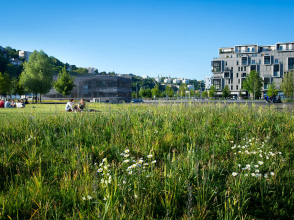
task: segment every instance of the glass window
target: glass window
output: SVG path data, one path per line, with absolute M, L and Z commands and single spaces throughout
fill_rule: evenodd
M 255 64 L 255 60 L 252 60 L 252 64 Z
M 288 58 L 288 70 L 293 70 L 294 68 L 294 58 L 292 57 L 293 58 Z
M 233 85 L 231 85 L 231 90 L 233 90 Z
M 236 73 L 236 77 L 238 78 L 238 73 Z
M 239 62 L 237 60 L 237 65 L 239 65 Z
M 278 59 L 275 59 L 275 64 L 278 64 Z
M 261 60 L 259 60 L 259 64 L 261 64 Z
M 236 85 L 236 90 L 238 90 L 238 85 Z
M 238 71 L 240 71 L 240 67 L 238 67 Z
M 241 67 L 241 71 L 243 71 L 243 67 Z
M 244 68 L 244 71 L 246 71 L 246 65 Z

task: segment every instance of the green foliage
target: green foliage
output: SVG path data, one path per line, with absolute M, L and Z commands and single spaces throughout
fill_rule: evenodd
M 8 73 L 4 73 L 3 75 L 0 71 L 0 90 L 1 94 L 2 94 L 6 95 L 5 94 L 10 92 L 11 81 Z
M 158 82 L 152 90 L 151 89 L 152 97 L 153 98 L 155 98 L 153 97 L 158 98 L 162 96 L 160 89 L 159 91 L 159 85 Z
M 244 81 L 243 84 L 243 88 L 253 95 L 254 99 L 259 98 L 261 96 L 261 92 L 263 84 L 263 80 L 262 79 L 259 75 L 259 73 L 255 71 L 251 71 L 250 73 Z
M 202 92 L 202 96 L 203 98 L 207 98 L 208 97 L 208 93 L 206 89 L 205 91 Z
M 21 75 L 20 80 L 21 85 L 28 91 L 33 93 L 34 94 L 45 94 L 49 92 L 52 87 L 53 77 L 53 67 L 49 58 L 42 50 L 39 52 L 35 50 L 30 56 L 29 61 L 24 63 L 24 70 Z
M 179 91 L 179 95 L 183 97 L 187 96 L 186 95 L 186 91 L 188 91 L 188 88 L 186 83 L 184 83 L 180 85 Z
M 214 97 L 217 91 L 216 87 L 213 85 L 212 85 L 209 90 L 209 97 L 212 97 L 210 98 Z
M 286 97 L 293 97 L 294 99 L 294 72 L 292 71 L 290 72 L 289 72 L 285 74 L 284 75 L 283 81 L 282 81 L 281 85 L 281 89 Z
M 190 89 L 189 94 L 190 92 L 190 97 L 195 97 L 195 91 L 192 89 Z
M 227 98 L 230 96 L 231 92 L 228 85 L 225 85 L 225 86 L 222 92 L 222 97 Z
M 166 86 L 165 94 L 169 97 L 174 97 L 174 91 L 172 87 L 170 86 Z
M 65 65 L 62 70 L 62 71 L 59 72 L 57 81 L 54 84 L 54 88 L 57 92 L 63 94 L 61 95 L 65 96 L 69 95 L 74 87 L 75 87 L 74 82 L 75 78 L 68 73 L 67 73 Z
M 269 86 L 267 93 L 267 95 L 271 97 L 271 96 L 276 95 L 277 97 L 278 93 L 278 90 L 274 82 Z

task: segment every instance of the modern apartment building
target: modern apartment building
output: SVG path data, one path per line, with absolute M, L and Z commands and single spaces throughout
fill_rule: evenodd
M 277 43 L 274 45 L 270 45 L 260 46 L 256 44 L 248 45 L 237 45 L 233 47 L 227 47 L 219 48 L 219 58 L 213 59 L 211 63 L 213 76 L 212 77 L 212 83 L 217 88 L 219 96 L 225 85 L 228 85 L 231 90 L 231 95 L 237 95 L 242 87 L 243 82 L 252 70 L 259 72 L 260 76 L 264 81 L 264 85 L 262 91 L 266 92 L 270 84 L 274 82 L 278 86 L 282 81 L 283 74 L 294 69 L 294 42 L 289 42 L 287 43 Z

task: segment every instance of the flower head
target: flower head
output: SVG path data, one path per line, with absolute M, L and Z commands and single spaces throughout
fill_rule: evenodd
M 270 172 L 270 175 L 273 176 L 276 174 L 274 172 Z
M 156 163 L 156 160 L 155 160 L 150 163 L 154 164 Z
M 233 172 L 232 175 L 235 176 L 239 173 L 236 172 Z
M 258 161 L 259 165 L 263 165 L 263 162 L 262 161 Z
M 103 171 L 103 169 L 101 167 L 100 170 L 99 168 L 97 172 L 99 172 L 99 173 Z
M 123 152 L 125 153 L 129 153 L 129 149 L 127 149 Z
M 124 160 L 123 163 L 128 163 L 129 162 L 128 158 L 127 160 Z
M 92 198 L 92 197 L 88 195 L 87 198 L 89 200 L 93 199 Z
M 147 155 L 148 158 L 152 158 L 152 155 Z
M 260 167 L 258 165 L 254 165 L 255 169 L 256 168 Z

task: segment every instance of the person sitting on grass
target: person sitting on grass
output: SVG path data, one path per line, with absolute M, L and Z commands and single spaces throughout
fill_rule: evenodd
M 15 106 L 15 105 L 12 101 L 10 104 L 10 99 L 8 99 L 5 103 L 5 108 L 14 108 Z
M 0 108 L 4 108 L 4 100 L 2 98 L 0 101 Z
M 23 99 L 21 99 L 21 101 L 23 108 L 25 107 L 25 103 Z
M 84 99 L 81 99 L 79 104 L 78 105 L 78 111 L 84 111 L 85 108 L 85 104 Z
M 72 100 L 71 98 L 67 104 L 66 103 L 65 111 L 68 112 L 73 112 L 74 110 L 73 106 L 74 102 L 73 98 Z

